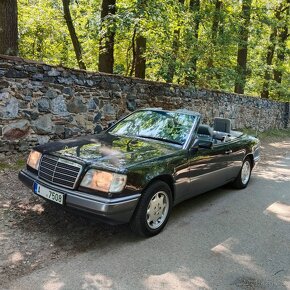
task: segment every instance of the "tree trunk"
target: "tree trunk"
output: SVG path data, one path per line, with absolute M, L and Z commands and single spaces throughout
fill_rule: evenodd
M 267 65 L 264 76 L 264 81 L 262 90 L 261 94 L 261 98 L 269 98 L 269 82 L 271 78 L 270 68 L 272 65 L 273 58 L 275 50 L 275 46 L 277 34 L 277 29 L 278 28 L 274 27 L 269 39 L 269 45 L 267 49 L 267 54 L 266 63 Z
M 135 69 L 136 50 L 135 42 L 136 32 L 136 26 L 133 31 L 133 35 L 132 38 L 131 43 L 127 51 L 127 55 L 126 57 L 127 61 L 127 65 L 126 76 L 128 75 L 128 71 L 131 78 Z M 130 64 L 129 57 L 129 53 L 132 48 L 132 60 Z
M 215 50 L 216 45 L 217 41 L 217 37 L 219 29 L 220 21 L 221 21 L 221 17 L 220 12 L 221 14 L 222 1 L 220 0 L 216 0 L 215 3 L 215 8 L 214 12 L 212 25 L 211 32 L 211 43 L 213 47 L 213 50 Z M 214 67 L 214 64 L 213 55 L 210 55 L 210 57 L 208 61 L 207 67 L 210 68 Z
M 18 28 L 17 5 L 17 0 L 0 0 L 0 54 L 10 55 L 14 55 L 14 56 L 18 55 Z
M 173 33 L 172 50 L 172 58 L 169 62 L 168 67 L 168 71 L 166 77 L 166 81 L 167 83 L 171 83 L 173 82 L 173 78 L 175 74 L 176 66 L 176 60 L 177 60 L 180 43 L 180 28 L 176 29 L 175 29 Z M 180 5 L 184 5 L 184 0 L 179 0 Z
M 142 32 L 138 32 L 136 37 L 135 58 L 135 65 L 134 63 L 135 71 L 135 77 L 141 78 L 145 79 L 146 65 L 146 59 L 145 55 L 146 51 L 146 45 L 147 41 Z M 140 11 L 145 11 L 146 9 L 147 4 L 147 0 L 138 0 L 137 3 L 137 9 L 139 10 L 140 17 L 143 12 L 141 13 Z
M 267 65 L 264 76 L 264 81 L 261 94 L 261 98 L 269 98 L 269 82 L 272 78 L 271 73 L 271 68 L 275 51 L 277 39 L 278 29 L 276 23 L 276 25 L 272 27 L 272 31 L 270 35 L 268 49 L 267 47 L 267 52 L 266 65 Z M 281 3 L 275 12 L 275 18 L 279 21 L 277 22 L 281 21 L 281 11 L 283 7 L 282 3 Z
M 180 43 L 180 29 L 176 29 L 173 33 L 172 50 L 172 55 L 170 61 L 169 59 L 168 69 L 166 77 L 166 81 L 167 83 L 171 83 L 173 82 L 173 78 L 175 74 L 176 66 L 176 62 Z
M 116 14 L 116 0 L 102 0 L 101 13 L 101 31 L 100 29 L 101 35 L 99 45 L 99 63 L 98 67 L 100 72 L 113 73 L 114 61 L 114 48 L 115 28 L 110 21 L 107 21 L 109 16 L 110 17 Z
M 64 17 L 68 28 L 73 45 L 77 61 L 80 69 L 84 69 L 85 71 L 86 67 L 84 61 L 83 62 L 82 51 L 81 46 L 78 39 L 73 23 L 69 7 L 70 3 L 70 0 L 62 0 L 63 4 Z
M 145 55 L 146 49 L 146 39 L 144 36 L 140 35 L 136 38 L 136 54 L 135 63 L 136 61 L 135 70 L 135 77 L 141 78 L 143 79 L 145 78 L 146 64 L 146 59 Z
M 252 0 L 243 0 L 242 7 L 241 19 L 243 23 L 242 24 L 240 28 L 240 39 L 238 43 L 237 62 L 237 66 L 236 71 L 237 75 L 235 83 L 235 93 L 243 94 L 246 82 L 247 66 L 248 43 L 249 30 L 251 11 L 251 4 Z
M 283 64 L 284 60 L 285 62 L 285 58 L 287 47 L 286 43 L 289 35 L 288 21 L 286 20 L 289 18 L 290 2 L 289 0 L 287 0 L 284 7 L 281 10 L 281 12 L 286 12 L 284 24 L 278 34 L 277 40 L 278 44 L 277 55 L 277 62 L 276 67 L 274 71 L 274 80 L 279 84 L 283 83 L 282 82 L 282 70 L 278 68 Z M 281 16 L 280 19 L 281 21 Z
M 187 84 L 191 84 L 196 82 L 197 62 L 198 58 L 196 52 L 197 52 L 198 42 L 198 37 L 200 22 L 200 0 L 190 0 L 189 5 L 190 5 L 190 9 L 193 14 L 194 21 L 193 28 L 193 43 L 189 43 L 195 48 L 194 51 L 193 55 L 190 59 L 190 69 L 191 73 L 185 77 L 185 83 Z

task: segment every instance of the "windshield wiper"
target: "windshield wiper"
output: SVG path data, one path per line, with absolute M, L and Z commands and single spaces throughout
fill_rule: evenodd
M 136 135 L 136 137 L 138 137 L 150 139 L 161 141 L 163 141 L 169 143 L 180 145 L 184 145 L 183 144 L 177 141 L 166 139 L 158 137 L 155 137 L 143 135 Z

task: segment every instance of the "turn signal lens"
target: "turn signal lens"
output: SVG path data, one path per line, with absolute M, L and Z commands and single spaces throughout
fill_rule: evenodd
M 36 170 L 38 170 L 40 161 L 42 154 L 40 152 L 33 150 L 32 150 L 29 155 L 28 159 L 27 160 L 27 165 L 31 167 Z

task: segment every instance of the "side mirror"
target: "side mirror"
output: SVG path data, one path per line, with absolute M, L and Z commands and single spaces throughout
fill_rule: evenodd
M 208 149 L 212 149 L 213 147 L 213 141 L 209 140 L 200 140 L 198 144 L 198 147 L 201 148 Z

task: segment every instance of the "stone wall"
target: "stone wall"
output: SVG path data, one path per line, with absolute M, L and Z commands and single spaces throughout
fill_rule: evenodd
M 18 58 L 0 55 L 0 152 L 25 151 L 36 144 L 47 142 L 52 139 L 66 138 L 79 135 L 99 132 L 111 122 L 138 108 L 151 107 L 161 107 L 165 109 L 175 109 L 184 108 L 200 112 L 203 116 L 203 122 L 210 124 L 215 116 L 230 118 L 237 129 L 252 128 L 262 131 L 273 128 L 281 128 L 288 125 L 289 117 L 289 104 L 274 102 L 268 100 L 221 92 L 198 89 L 113 75 L 88 72 L 47 65 Z

